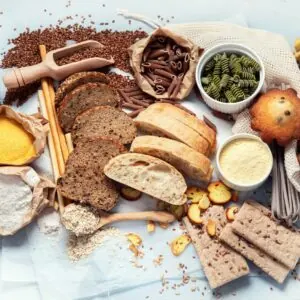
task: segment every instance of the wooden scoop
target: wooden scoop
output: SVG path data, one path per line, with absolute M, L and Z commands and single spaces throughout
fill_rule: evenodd
M 137 220 L 150 220 L 165 223 L 171 223 L 176 220 L 175 216 L 167 212 L 159 211 L 145 211 L 143 212 L 136 212 L 120 213 L 108 214 L 104 212 L 100 212 L 100 219 L 96 229 L 94 230 L 97 230 L 106 225 L 111 223 L 120 221 Z
M 60 66 L 56 64 L 55 60 L 63 57 L 68 56 L 81 49 L 86 48 L 100 48 L 105 46 L 100 43 L 92 40 L 88 40 L 80 43 L 75 44 L 61 48 L 48 52 L 44 61 L 36 65 L 20 68 L 13 68 L 13 71 L 3 76 L 3 81 L 5 85 L 8 89 L 13 88 L 21 87 L 44 77 L 51 77 L 56 80 L 61 80 L 72 74 L 77 72 L 86 71 L 103 67 L 114 63 L 114 60 L 111 56 L 111 59 L 106 59 L 98 57 L 95 57 L 81 60 L 81 61 L 71 63 Z

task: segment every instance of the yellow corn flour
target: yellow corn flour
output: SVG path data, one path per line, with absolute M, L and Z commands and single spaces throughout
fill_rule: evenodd
M 34 137 L 22 127 L 22 125 L 15 121 L 4 116 L 0 116 L 0 164 L 17 165 L 21 165 L 25 163 L 29 158 L 36 155 L 36 152 L 33 145 L 34 141 Z

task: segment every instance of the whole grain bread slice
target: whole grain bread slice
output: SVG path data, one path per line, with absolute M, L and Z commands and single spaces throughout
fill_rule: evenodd
M 109 106 L 97 106 L 89 109 L 85 111 L 76 117 L 72 130 L 72 138 L 74 145 L 86 138 L 91 138 L 99 136 L 99 135 L 106 136 L 113 139 L 119 140 L 119 142 L 123 144 L 127 144 L 132 142 L 136 135 L 136 128 L 134 123 L 132 119 L 126 113 L 119 109 Z
M 239 253 L 251 261 L 279 283 L 283 283 L 289 272 L 289 268 L 285 266 L 269 255 L 263 251 L 258 248 L 254 245 L 243 238 L 235 234 L 232 230 L 231 224 L 227 224 L 222 231 L 219 239 L 227 244 Z
M 293 269 L 297 264 L 300 254 L 300 234 L 289 229 L 281 225 L 277 224 L 277 222 L 271 219 L 271 213 L 269 210 L 269 215 L 266 214 L 266 209 L 260 209 L 260 206 L 252 205 L 251 202 L 245 202 L 237 215 L 235 220 L 232 224 L 232 228 L 235 233 L 252 243 L 260 249 L 276 259 L 287 267 Z
M 163 201 L 176 205 L 180 205 L 185 203 L 187 199 L 185 193 L 187 186 L 184 178 L 173 166 L 157 158 L 148 155 L 133 153 L 128 153 L 119 155 L 111 159 L 108 164 L 104 168 L 105 175 L 114 180 L 121 183 L 143 192 Z
M 118 106 L 119 102 L 119 97 L 117 91 L 113 89 L 106 84 L 100 83 L 87 83 L 76 88 L 65 96 L 58 110 L 58 119 L 62 128 L 63 128 L 64 132 L 70 132 L 72 128 L 75 118 L 81 113 L 86 110 L 95 106 L 108 105 L 114 107 Z
M 193 242 L 193 244 L 198 255 L 205 274 L 211 287 L 212 288 L 216 288 L 249 273 L 249 269 L 246 261 L 243 257 L 228 246 L 220 242 L 218 238 L 223 228 L 227 222 L 224 209 L 222 206 L 215 205 L 208 208 L 201 216 L 203 220 L 203 225 L 201 226 L 192 224 L 187 217 L 183 218 L 183 221 L 190 236 Z M 210 218 L 216 225 L 216 234 L 213 238 L 207 233 L 206 226 Z
M 192 179 L 206 181 L 210 181 L 213 169 L 210 161 L 207 157 L 188 146 L 183 143 L 173 140 L 167 138 L 145 135 L 147 136 L 139 136 L 134 139 L 130 150 L 131 152 L 140 153 L 153 156 L 161 159 L 173 165 L 176 169 L 180 171 Z
M 58 107 L 65 96 L 70 92 L 79 86 L 87 83 L 98 82 L 102 83 L 109 84 L 109 80 L 108 78 L 104 73 L 98 72 L 92 71 L 94 72 L 80 72 L 73 74 L 68 77 L 61 83 L 56 92 L 55 97 L 55 105 Z
M 107 211 L 113 208 L 116 204 L 119 195 L 113 181 L 106 177 L 103 172 L 104 167 L 110 159 L 121 153 L 125 152 L 125 148 L 117 142 L 107 138 L 96 138 L 79 143 L 69 157 L 66 163 L 66 167 L 64 175 L 57 181 L 57 187 L 63 196 L 72 200 L 81 202 L 82 203 L 87 203 L 96 208 Z

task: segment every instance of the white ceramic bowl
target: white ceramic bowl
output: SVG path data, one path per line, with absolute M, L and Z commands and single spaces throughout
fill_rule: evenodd
M 216 158 L 217 172 L 220 179 L 229 187 L 235 190 L 240 191 L 248 191 L 256 189 L 263 184 L 270 174 L 272 170 L 273 164 L 273 158 L 272 153 L 268 145 L 265 143 L 258 137 L 254 135 L 250 134 L 236 134 L 227 139 L 218 149 Z M 268 171 L 265 176 L 260 179 L 259 181 L 254 184 L 249 185 L 236 183 L 230 180 L 223 175 L 222 169 L 219 162 L 220 156 L 221 153 L 225 146 L 234 140 L 240 139 L 244 139 L 244 138 L 257 140 L 258 141 L 264 145 L 268 151 L 270 155 L 271 163 L 269 168 Z
M 261 59 L 256 53 L 256 52 L 245 46 L 239 44 L 229 43 L 224 44 L 220 44 L 204 51 L 204 54 L 201 56 L 196 69 L 196 82 L 205 103 L 214 110 L 229 114 L 237 113 L 248 107 L 255 98 L 262 88 L 265 80 L 265 69 Z M 206 64 L 212 57 L 218 53 L 224 53 L 222 52 L 234 53 L 242 55 L 246 55 L 252 58 L 259 63 L 261 67 L 260 74 L 260 78 L 258 86 L 254 93 L 250 96 L 244 100 L 239 102 L 233 103 L 224 103 L 216 100 L 210 97 L 204 90 L 201 81 L 201 75 Z

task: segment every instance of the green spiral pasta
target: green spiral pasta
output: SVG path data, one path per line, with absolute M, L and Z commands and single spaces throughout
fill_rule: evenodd
M 229 60 L 226 54 L 227 53 L 224 53 L 221 58 L 220 61 L 221 59 L 221 66 L 222 74 L 228 74 L 229 72 Z
M 227 90 L 224 92 L 226 99 L 227 99 L 229 103 L 233 103 L 237 101 L 236 97 L 234 96 L 231 90 Z
M 212 59 L 209 61 L 208 62 L 205 66 L 205 70 L 206 72 L 212 70 L 214 68 L 215 64 L 215 60 L 213 59 Z
M 213 71 L 212 75 L 213 74 L 214 75 L 221 75 L 221 60 L 217 60 L 219 61 L 216 61 Z
M 259 83 L 259 77 L 260 65 L 253 59 L 245 55 L 241 55 L 237 53 L 222 52 L 215 55 L 205 64 L 201 78 L 201 82 L 206 93 L 215 100 L 226 103 L 233 103 L 244 100 L 253 94 L 257 88 Z
M 225 88 L 228 84 L 230 80 L 230 78 L 231 78 L 229 74 L 223 74 L 221 79 L 220 82 L 220 86 L 221 88 Z

